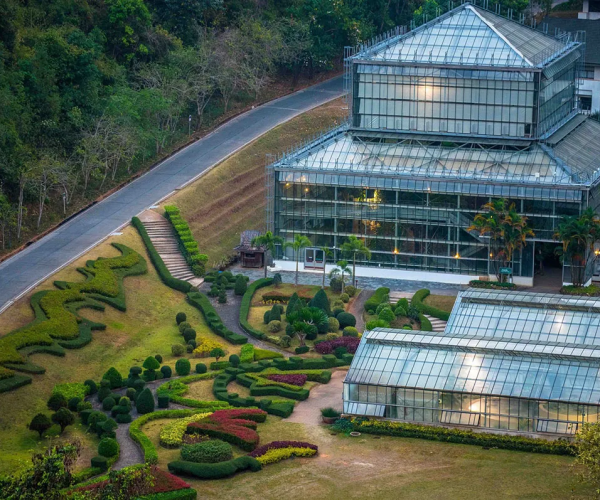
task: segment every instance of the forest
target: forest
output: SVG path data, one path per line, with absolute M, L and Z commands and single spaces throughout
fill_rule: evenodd
M 302 79 L 309 81 L 319 73 L 340 71 L 344 45 L 355 45 L 395 26 L 434 17 L 441 7 L 433 0 L 249 0 L 0 0 L 0 254 L 16 247 L 152 164 L 187 139 L 190 133 L 202 131 L 234 111 L 266 97 L 277 97 L 276 82 L 290 90 Z M 521 11 L 528 3 L 523 0 L 507 0 L 511 7 Z

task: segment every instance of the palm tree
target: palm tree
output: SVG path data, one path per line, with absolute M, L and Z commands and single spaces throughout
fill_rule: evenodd
M 338 267 L 333 269 L 330 273 L 330 278 L 335 278 L 339 276 L 341 280 L 342 284 L 342 294 L 345 290 L 345 276 L 350 274 L 351 272 L 347 261 L 342 260 L 337 262 Z
M 296 234 L 293 242 L 286 242 L 284 245 L 284 249 L 289 247 L 293 249 L 295 256 L 296 264 L 295 285 L 298 286 L 298 279 L 299 267 L 298 269 L 300 251 L 304 248 L 312 245 L 310 240 L 307 236 Z
M 472 225 L 467 228 L 467 232 L 476 231 L 481 236 L 487 236 L 491 239 L 489 243 L 490 255 L 493 259 L 494 271 L 499 282 L 503 277 L 499 271 L 499 263 L 506 264 L 511 262 L 515 251 L 521 250 L 526 244 L 527 238 L 535 236 L 532 230 L 527 224 L 527 217 L 519 215 L 513 202 L 507 207 L 507 200 L 502 198 L 486 203 L 482 208 L 488 211 L 476 215 Z
M 275 245 L 285 243 L 282 237 L 273 235 L 272 231 L 267 231 L 266 233 L 258 236 L 252 239 L 251 244 L 253 246 L 259 246 L 264 248 L 266 252 L 265 253 L 264 271 L 265 279 L 267 276 L 267 254 L 275 255 Z
M 333 253 L 328 247 L 324 246 L 320 248 L 324 253 L 323 271 L 322 286 L 323 290 L 325 287 L 326 269 L 326 265 L 327 257 L 333 256 Z
M 575 286 L 583 286 L 584 272 L 588 254 L 588 250 L 593 251 L 594 243 L 600 239 L 600 221 L 594 212 L 592 208 L 588 208 L 579 217 L 571 216 L 563 217 L 554 235 L 555 239 L 562 240 L 562 248 L 556 249 L 560 257 L 561 263 L 570 262 L 572 271 L 571 274 L 572 281 Z
M 371 256 L 371 251 L 365 246 L 364 242 L 353 235 L 351 235 L 346 242 L 345 242 L 340 246 L 340 250 L 345 254 L 351 254 L 352 258 L 352 275 L 354 280 L 356 276 L 355 270 L 356 258 L 357 254 L 365 257 L 370 260 Z

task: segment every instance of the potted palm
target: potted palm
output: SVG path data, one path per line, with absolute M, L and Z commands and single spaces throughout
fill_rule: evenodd
M 340 412 L 331 407 L 328 407 L 321 409 L 322 420 L 324 424 L 332 424 L 340 418 Z

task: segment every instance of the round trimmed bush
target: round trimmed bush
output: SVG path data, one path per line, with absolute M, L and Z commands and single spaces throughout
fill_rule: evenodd
M 186 347 L 186 352 L 189 353 L 193 353 L 194 349 L 194 346 L 191 344 L 187 344 Z
M 328 333 L 327 335 L 326 333 L 325 340 L 327 340 L 328 341 L 337 339 L 340 336 L 336 333 Z M 351 328 L 350 326 L 349 328 Z
M 170 378 L 172 375 L 172 370 L 170 366 L 165 365 L 160 368 L 160 369 L 161 374 L 162 372 L 163 378 Z
M 374 319 L 376 320 L 371 320 L 367 322 L 365 326 L 366 330 L 372 330 L 376 328 L 388 328 L 390 325 L 386 321 L 378 319 Z
M 339 329 L 339 321 L 334 317 L 330 317 L 328 320 L 328 331 L 333 333 L 338 331 Z
M 84 401 L 80 401 L 77 406 L 76 410 L 77 412 L 81 412 L 85 410 L 91 409 L 94 407 L 93 406 L 90 402 Z
M 93 468 L 97 468 L 104 472 L 108 469 L 108 467 L 107 458 L 103 456 L 96 456 L 91 459 L 91 467 Z
M 165 409 L 163 408 L 168 408 L 170 400 L 170 399 L 169 395 L 165 394 L 158 394 L 157 398 L 158 404 L 158 408 Z
M 145 381 L 141 379 L 139 379 L 134 382 L 134 388 L 137 393 L 141 392 L 144 389 L 145 385 Z
M 178 325 L 179 332 L 182 334 L 187 328 L 191 328 L 191 324 L 189 322 L 185 321 Z
M 345 305 L 343 301 L 339 299 L 337 299 L 333 302 L 332 307 L 332 309 L 341 308 L 341 309 L 345 310 Z
M 53 393 L 50 397 L 47 403 L 47 408 L 53 411 L 57 411 L 61 408 L 65 408 L 68 406 L 68 402 L 65 397 L 62 393 Z
M 110 438 L 103 438 L 98 445 L 98 454 L 105 457 L 110 458 L 119 455 L 119 446 L 118 442 L 114 439 Z
M 130 414 L 128 413 L 124 413 L 126 414 L 117 414 L 115 418 L 116 422 L 119 423 L 130 423 L 132 420 L 132 418 Z
M 78 404 L 81 402 L 81 398 L 77 397 L 72 397 L 68 402 L 68 406 L 69 410 L 73 411 L 73 412 L 77 411 Z
M 358 337 L 358 331 L 355 327 L 349 326 L 347 327 L 345 327 L 343 331 L 343 336 L 346 337 Z
M 132 402 L 135 398 L 136 394 L 136 390 L 133 388 L 128 388 L 126 392 L 126 397 L 130 399 Z
M 187 346 L 192 346 L 193 350 L 194 349 L 197 347 L 197 343 L 196 340 L 192 339 L 187 342 Z
M 375 315 L 375 310 L 371 309 L 369 309 L 368 312 L 369 315 Z
M 317 339 L 318 329 L 316 325 L 308 325 L 306 333 L 306 339 L 309 340 L 313 340 Z
M 378 315 L 385 309 L 391 309 L 391 304 L 387 303 L 382 303 L 377 306 L 375 313 Z
M 305 346 L 299 346 L 295 348 L 295 353 L 298 354 L 304 354 L 308 352 L 309 352 L 309 346 L 303 345 Z
M 282 327 L 281 325 L 281 321 L 275 320 L 273 320 L 268 323 L 268 331 L 272 333 L 276 333 L 280 331 L 281 331 Z
M 211 440 L 182 446 L 181 453 L 182 460 L 199 463 L 217 463 L 227 461 L 233 459 L 233 451 L 231 445 L 223 441 L 215 439 L 211 439 Z
M 154 398 L 150 389 L 146 388 L 139 394 L 136 400 L 136 407 L 139 414 L 145 414 L 153 412 L 155 407 L 154 404 Z
M 88 395 L 92 395 L 96 393 L 98 389 L 96 384 L 94 380 L 89 379 L 84 382 L 84 386 L 85 385 L 89 387 Z
M 292 338 L 288 335 L 283 335 L 280 339 L 280 346 L 284 348 L 286 348 L 290 347 Z
M 345 311 L 344 307 L 335 307 L 332 311 L 333 316 L 337 318 L 337 316 L 341 313 L 345 312 Z
M 196 338 L 196 332 L 195 330 L 191 328 L 187 328 L 183 333 L 183 337 L 186 343 L 187 343 L 191 340 L 195 340 Z
M 407 314 L 407 312 L 403 307 L 399 306 L 395 309 L 394 313 L 396 317 L 405 317 Z
M 109 396 L 102 401 L 102 406 L 103 410 L 108 411 L 112 410 L 112 409 L 116 404 L 116 403 L 115 399 L 111 396 Z
M 240 362 L 240 357 L 237 355 L 235 354 L 231 354 L 229 358 L 229 363 L 234 367 L 235 367 L 239 366 Z
M 110 388 L 113 389 L 119 388 L 123 386 L 123 379 L 120 373 L 112 366 L 103 376 L 102 378 L 110 382 Z
M 120 406 L 124 406 L 122 407 L 129 406 L 130 408 L 131 401 L 129 397 L 125 396 L 124 396 L 120 398 L 118 403 L 119 405 Z
M 348 303 L 350 299 L 350 298 L 349 294 L 345 293 L 344 293 L 340 295 L 340 300 L 344 303 Z
M 172 355 L 177 357 L 183 355 L 185 351 L 185 347 L 183 345 L 179 344 L 173 344 L 171 348 Z
M 356 325 L 356 320 L 355 316 L 350 313 L 344 312 L 340 313 L 337 317 L 338 322 L 339 320 L 340 328 L 343 328 L 342 329 L 348 326 L 351 326 L 355 327 Z
M 203 374 L 207 372 L 207 366 L 203 363 L 198 363 L 195 365 L 195 369 L 196 373 L 201 374 Z
M 271 310 L 266 310 L 263 316 L 263 320 L 264 324 L 268 324 L 270 321 Z
M 135 378 L 140 376 L 143 370 L 141 367 L 137 366 L 134 366 L 130 368 L 130 377 L 131 377 Z
M 154 356 L 155 358 L 159 363 L 159 364 L 162 363 L 163 359 L 163 357 L 159 354 L 158 354 Z
M 177 360 L 175 367 L 176 373 L 181 376 L 184 376 L 189 374 L 191 369 L 190 361 L 186 358 L 182 358 Z
M 176 316 L 176 321 L 177 325 L 178 325 L 187 320 L 187 317 L 185 313 L 183 312 L 179 312 Z
M 378 319 L 380 319 L 390 323 L 395 320 L 396 317 L 394 313 L 391 309 L 387 308 L 384 308 L 378 315 Z
M 356 293 L 357 289 L 352 285 L 349 285 L 345 287 L 345 292 L 349 297 L 353 297 Z
M 336 358 L 340 359 L 344 356 L 343 355 L 348 353 L 348 352 L 347 348 L 343 346 L 339 346 L 334 350 L 334 354 Z

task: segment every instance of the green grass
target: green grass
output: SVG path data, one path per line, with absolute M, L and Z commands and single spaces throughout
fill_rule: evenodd
M 451 312 L 453 307 L 456 300 L 456 296 L 438 295 L 430 295 L 425 298 L 423 302 L 428 305 L 441 309 L 445 311 Z

